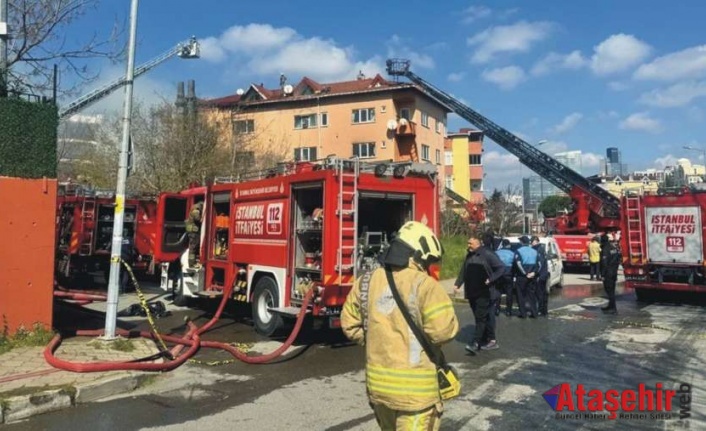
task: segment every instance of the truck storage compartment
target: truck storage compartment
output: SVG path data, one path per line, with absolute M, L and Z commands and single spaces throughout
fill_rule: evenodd
M 404 223 L 413 219 L 413 203 L 412 196 L 407 194 L 385 193 L 361 192 L 359 196 L 358 209 L 358 271 L 373 269 L 378 266 L 378 259 L 380 255 L 386 248 L 391 237 Z
M 294 263 L 297 283 L 312 280 L 317 281 L 321 280 L 321 271 L 323 243 L 322 239 L 323 225 L 323 188 L 321 183 L 295 187 L 293 191 L 295 232 Z
M 166 252 L 180 252 L 186 245 L 186 241 L 182 244 L 181 240 L 186 232 L 185 222 L 187 214 L 187 199 L 180 197 L 167 197 L 164 201 L 164 215 L 162 245 L 162 250 Z

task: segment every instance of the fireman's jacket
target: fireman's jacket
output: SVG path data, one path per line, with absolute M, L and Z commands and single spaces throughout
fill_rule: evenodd
M 364 332 L 360 283 L 361 279 L 357 280 L 344 305 L 341 318 L 342 329 L 348 338 L 366 347 L 366 378 L 368 395 L 372 404 L 382 404 L 393 410 L 406 411 L 418 411 L 439 403 L 440 398 L 435 364 L 431 362 L 399 310 L 387 282 L 384 267 L 373 271 L 369 284 L 367 304 L 367 333 Z M 421 267 L 411 260 L 408 268 L 394 268 L 393 275 L 396 286 L 412 317 L 435 346 L 450 341 L 457 334 L 459 326 L 451 300 L 439 283 L 422 271 Z
M 201 224 L 202 212 L 202 208 L 203 208 L 201 203 L 196 203 L 192 208 L 186 221 L 186 233 L 198 233 Z

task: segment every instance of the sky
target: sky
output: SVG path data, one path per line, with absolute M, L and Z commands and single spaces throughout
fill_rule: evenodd
M 475 2 L 451 0 L 440 2 L 411 0 L 368 3 L 311 0 L 307 2 L 281 1 L 152 0 L 139 3 L 136 64 L 145 63 L 193 34 L 201 41 L 202 59 L 195 60 L 171 59 L 137 79 L 135 96 L 144 103 L 174 99 L 177 82 L 194 78 L 199 98 L 222 97 L 255 83 L 277 88 L 281 72 L 294 84 L 305 75 L 321 83 L 355 78 L 359 71 L 369 76 L 385 73 L 385 59 L 395 56 L 412 60 L 412 71 L 515 134 L 548 153 L 569 150 L 583 151 L 583 175 L 598 174 L 607 147 L 618 147 L 630 170 L 664 167 L 685 156 L 696 163 L 703 159 L 702 152 L 683 149 L 688 146 L 706 149 L 706 34 L 703 30 L 706 1 L 595 0 L 591 1 L 542 0 Z M 130 0 L 106 0 L 71 26 L 68 35 L 76 40 L 111 31 L 115 22 L 127 24 Z M 486 171 L 486 191 L 520 183 L 520 175 L 530 171 L 498 145 L 487 139 L 483 160 Z M 101 81 L 92 84 L 87 90 L 124 74 L 125 65 L 94 62 L 90 66 L 101 70 Z M 90 112 L 103 112 L 120 109 L 122 92 L 117 92 L 94 107 Z M 451 132 L 471 125 L 452 113 L 447 126 Z

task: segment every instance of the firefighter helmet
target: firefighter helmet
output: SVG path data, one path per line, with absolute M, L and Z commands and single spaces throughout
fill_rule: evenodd
M 425 266 L 440 260 L 443 253 L 443 249 L 438 239 L 431 229 L 422 223 L 415 221 L 411 221 L 404 224 L 399 230 L 397 238 L 413 249 L 414 253 L 413 257 L 417 261 Z

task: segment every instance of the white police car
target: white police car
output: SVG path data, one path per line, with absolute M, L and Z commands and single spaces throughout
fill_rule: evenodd
M 547 279 L 546 290 L 549 293 L 552 287 L 562 288 L 563 282 L 563 264 L 561 258 L 561 251 L 556 240 L 551 237 L 540 238 L 540 244 L 544 246 L 546 254 L 549 272 L 549 278 Z M 511 242 L 511 247 L 513 251 L 516 251 L 520 246 L 519 236 L 513 236 L 505 238 Z

